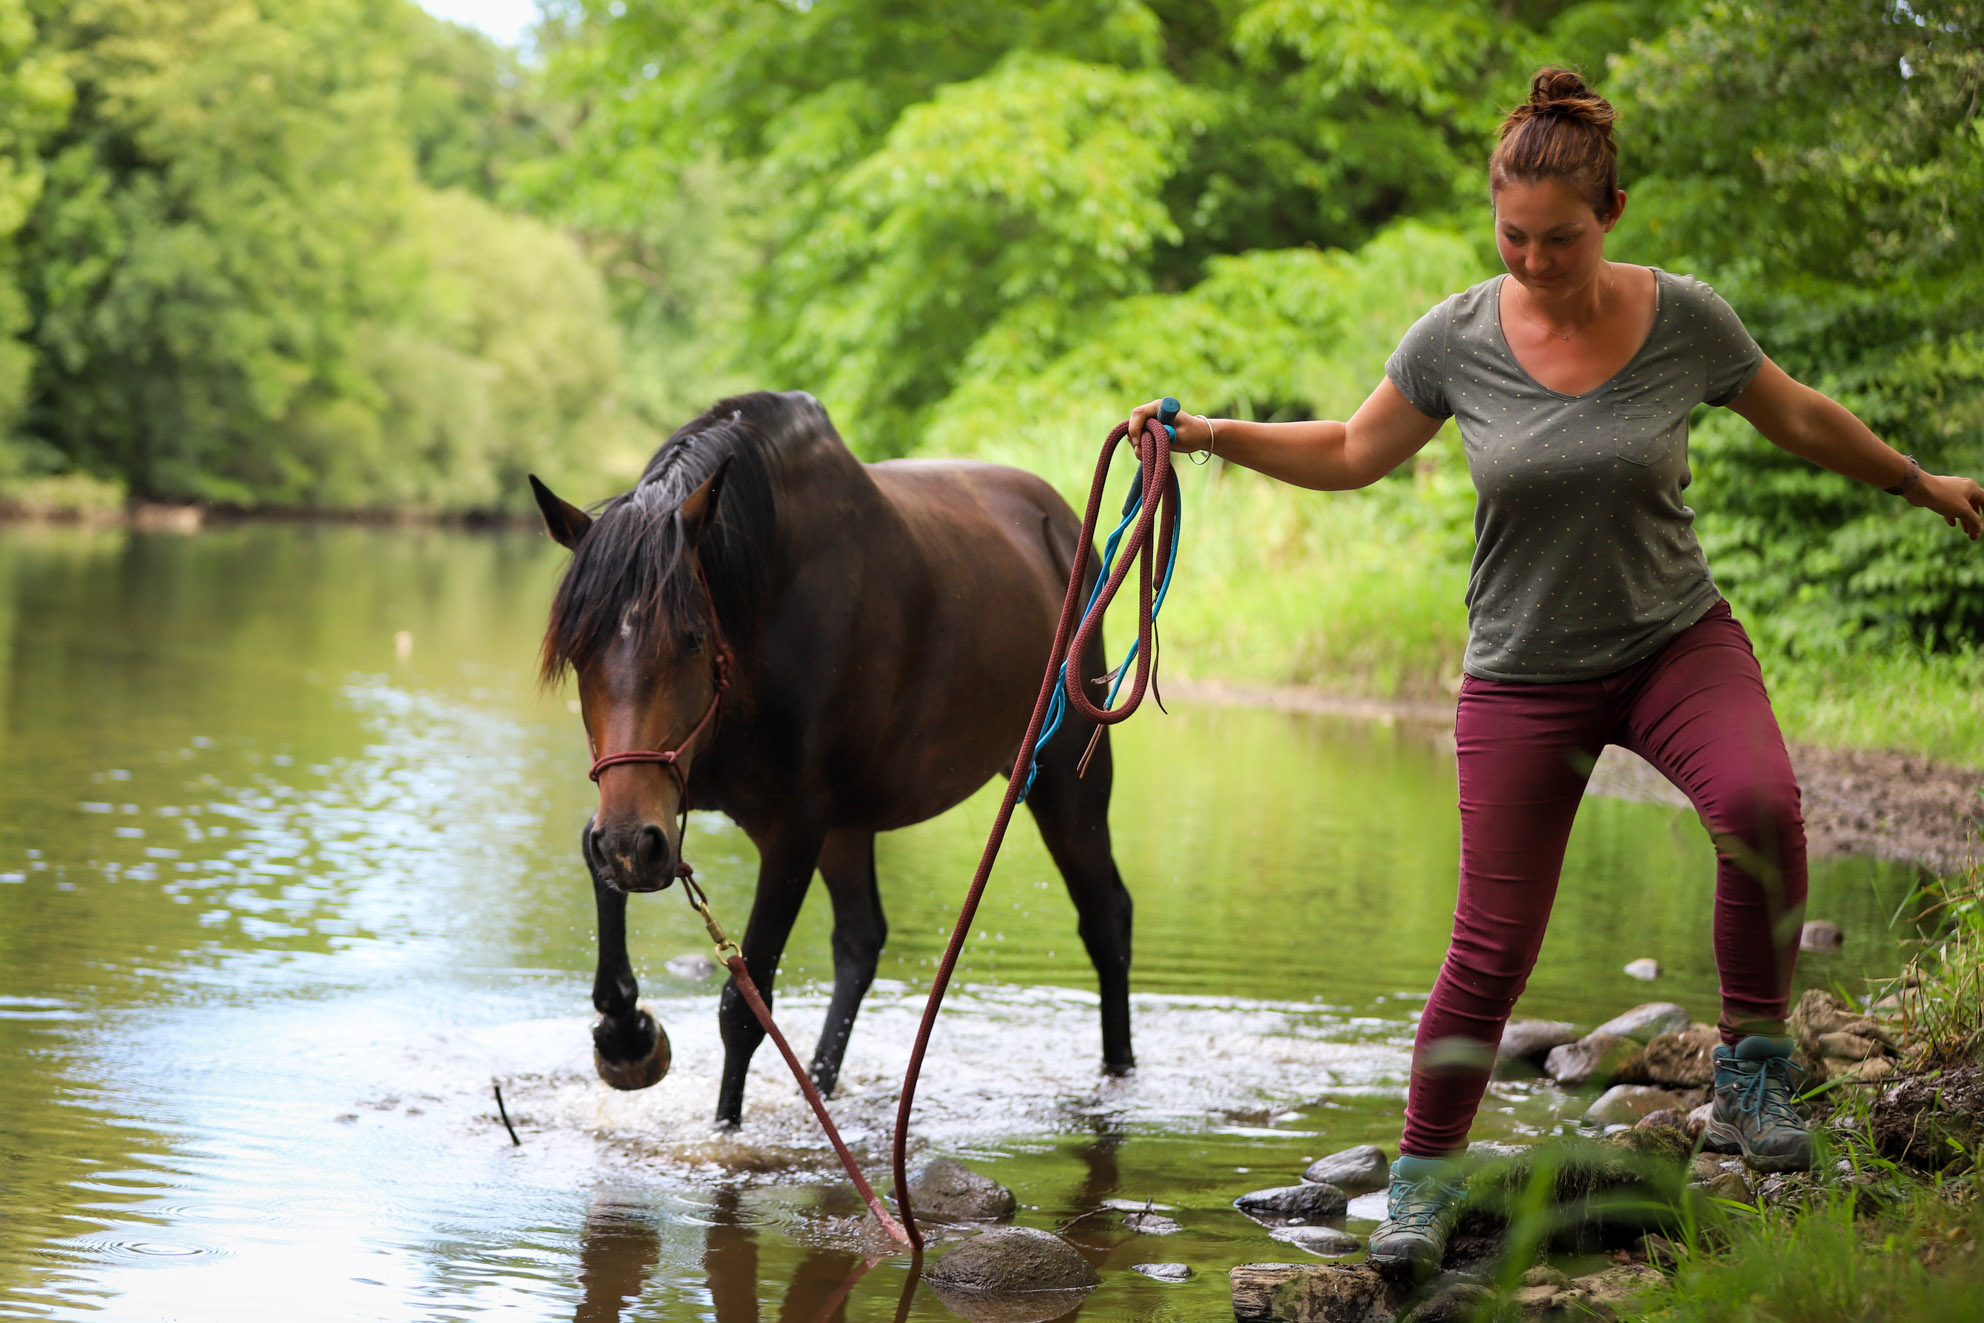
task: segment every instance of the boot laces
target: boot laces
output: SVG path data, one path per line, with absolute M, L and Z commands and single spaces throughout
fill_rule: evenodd
M 1797 1126 L 1801 1124 L 1791 1102 L 1795 1073 L 1802 1073 L 1802 1069 L 1788 1057 L 1771 1057 L 1755 1063 L 1754 1068 L 1745 1072 L 1746 1076 L 1738 1091 L 1739 1112 L 1756 1116 L 1760 1122 L 1772 1122 Z
M 1401 1230 L 1425 1231 L 1461 1199 L 1463 1192 L 1459 1186 L 1445 1182 L 1434 1176 L 1426 1176 L 1413 1183 L 1394 1182 L 1387 1218 Z

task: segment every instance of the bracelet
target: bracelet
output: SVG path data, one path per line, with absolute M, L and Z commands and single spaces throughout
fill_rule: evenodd
M 1216 430 L 1213 425 L 1213 421 L 1210 416 L 1206 416 L 1204 420 L 1208 423 L 1209 441 L 1207 449 L 1203 452 L 1192 452 L 1191 459 L 1196 464 L 1202 466 L 1212 458 L 1216 449 Z
M 1906 456 L 1908 463 L 1908 469 L 1900 483 L 1883 489 L 1888 494 L 1896 496 L 1903 496 L 1911 485 L 1919 478 L 1920 468 L 1914 456 L 1911 454 Z

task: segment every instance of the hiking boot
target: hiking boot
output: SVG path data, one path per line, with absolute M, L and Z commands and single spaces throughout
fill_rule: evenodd
M 1402 1155 L 1392 1166 L 1387 1215 L 1368 1238 L 1369 1261 L 1382 1268 L 1405 1268 L 1421 1273 L 1438 1270 L 1449 1237 L 1459 1217 L 1464 1193 L 1459 1169 L 1454 1163 Z
M 1810 1132 L 1792 1105 L 1794 1073 L 1803 1073 L 1791 1059 L 1792 1041 L 1789 1037 L 1750 1035 L 1734 1046 L 1718 1045 L 1714 1050 L 1713 1111 L 1704 1133 L 1704 1147 L 1719 1152 L 1740 1152 L 1748 1167 L 1760 1172 L 1803 1171 L 1811 1167 L 1812 1141 Z

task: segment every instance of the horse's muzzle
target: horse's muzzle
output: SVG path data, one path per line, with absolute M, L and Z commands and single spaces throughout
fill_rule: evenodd
M 631 894 L 658 892 L 669 887 L 675 880 L 675 855 L 662 828 L 651 822 L 634 828 L 615 831 L 594 827 L 588 833 L 586 843 L 589 859 L 598 874 L 613 888 Z

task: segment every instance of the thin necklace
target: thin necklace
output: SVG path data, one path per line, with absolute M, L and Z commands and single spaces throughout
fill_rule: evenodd
M 1605 289 L 1593 314 L 1583 323 L 1568 332 L 1557 332 L 1539 320 L 1529 312 L 1524 303 L 1521 286 L 1519 281 L 1517 293 L 1518 308 L 1525 318 L 1550 335 L 1567 342 L 1576 334 L 1595 322 L 1602 313 L 1614 283 L 1612 268 L 1608 263 L 1607 272 L 1608 277 Z

